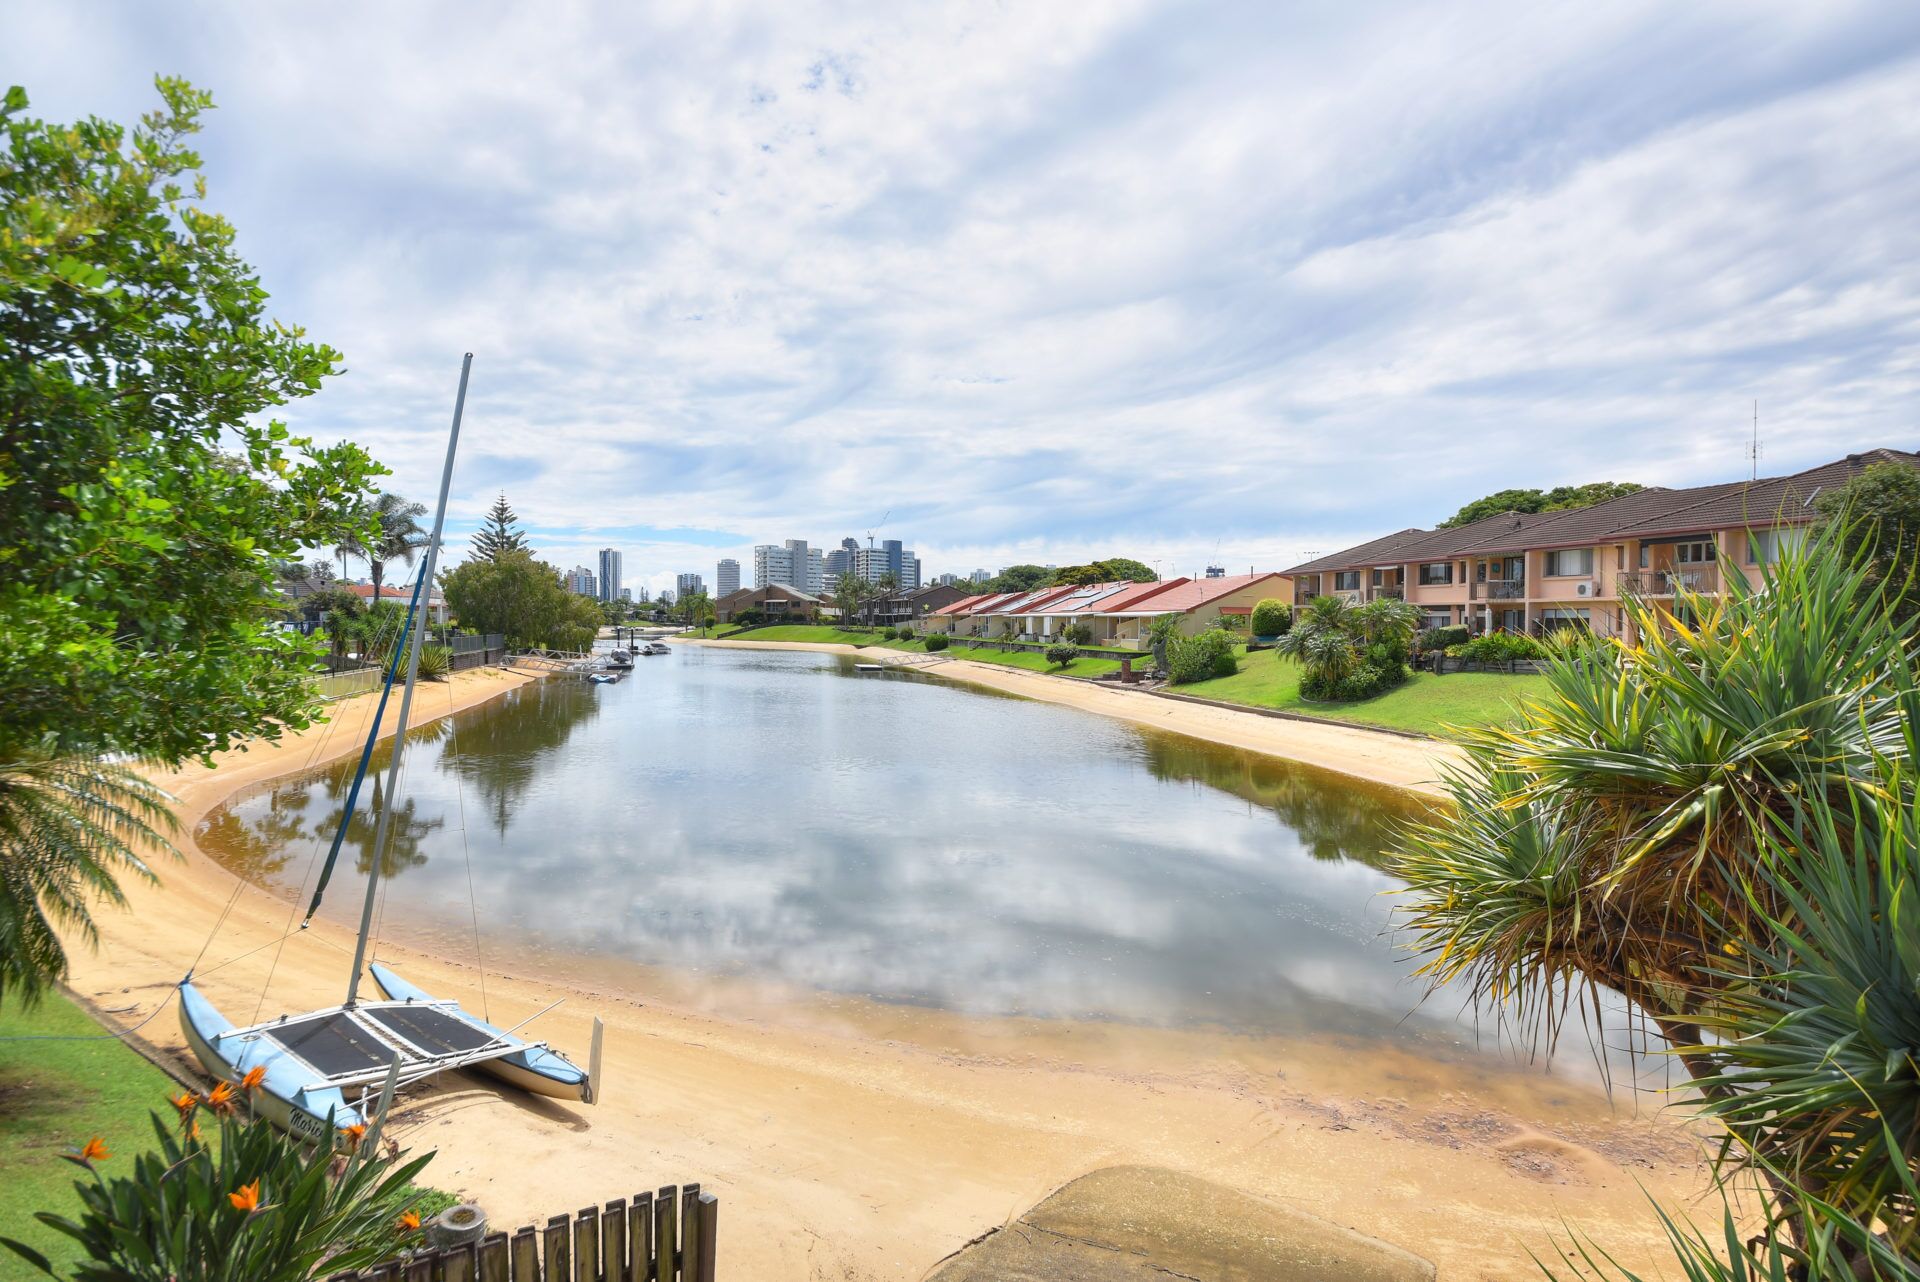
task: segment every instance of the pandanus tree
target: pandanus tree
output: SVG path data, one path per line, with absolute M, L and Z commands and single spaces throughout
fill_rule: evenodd
M 1882 1255 L 1910 1253 L 1915 1243 L 1915 1162 L 1920 1153 L 1920 919 L 1916 919 L 1916 654 L 1860 561 L 1817 541 L 1749 581 L 1734 573 L 1724 597 L 1624 603 L 1634 639 L 1573 649 L 1550 662 L 1546 692 L 1514 724 L 1472 732 L 1467 763 L 1446 775 L 1452 810 L 1402 832 L 1390 865 L 1407 883 L 1403 912 L 1426 975 L 1496 1004 L 1551 1050 L 1569 1014 L 1596 1011 L 1599 988 L 1623 993 L 1657 1028 L 1730 1138 L 1725 1158 L 1758 1171 L 1772 1210 L 1760 1255 L 1778 1248 L 1801 1277 L 1826 1268 L 1851 1277 Z

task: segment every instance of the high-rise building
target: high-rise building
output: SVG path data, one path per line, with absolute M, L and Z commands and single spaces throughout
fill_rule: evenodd
M 620 591 L 620 600 L 631 603 L 633 600 L 633 592 L 631 588 L 623 587 Z
M 983 584 L 989 581 L 994 577 L 991 572 L 983 568 L 976 568 L 972 573 L 970 577 L 971 581 L 977 584 Z
M 723 597 L 738 590 L 740 586 L 740 564 L 736 559 L 725 558 L 718 561 L 716 568 L 716 594 Z
M 753 550 L 754 562 L 754 588 L 759 589 L 777 583 L 795 587 L 791 556 L 785 547 L 775 544 L 755 545 Z
M 598 554 L 598 598 L 603 601 L 612 601 L 620 598 L 621 590 L 621 566 L 622 554 L 617 550 L 609 548 L 600 550 Z
M 874 548 L 853 548 L 852 553 L 854 575 L 868 582 L 878 582 L 883 575 L 892 575 L 897 587 L 902 591 L 918 588 L 921 583 L 921 564 L 919 558 L 899 540 L 887 540 Z
M 676 599 L 685 600 L 689 595 L 705 593 L 703 577 L 697 573 L 682 573 L 677 575 L 676 584 Z
M 933 581 L 934 586 L 953 586 L 959 584 L 961 580 L 957 574 L 949 572 L 936 576 Z
M 856 539 L 850 537 L 842 539 L 839 547 L 825 555 L 823 563 L 823 581 L 829 589 L 838 581 L 841 576 L 855 572 L 855 557 L 860 545 Z
M 809 547 L 804 539 L 790 539 L 781 544 L 757 545 L 754 549 L 754 587 L 760 588 L 775 584 L 782 584 L 816 596 L 822 593 L 825 580 L 824 555 L 821 549 Z
M 562 577 L 568 590 L 577 594 L 590 597 L 596 597 L 596 580 L 593 571 L 583 566 L 576 566 Z

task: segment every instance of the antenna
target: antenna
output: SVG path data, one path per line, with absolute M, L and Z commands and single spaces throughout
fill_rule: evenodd
M 1756 398 L 1753 404 L 1752 436 L 1746 452 L 1750 462 L 1750 482 L 1757 481 L 1758 463 L 1763 454 L 1763 446 L 1758 436 L 1757 415 L 1757 407 L 1758 403 Z

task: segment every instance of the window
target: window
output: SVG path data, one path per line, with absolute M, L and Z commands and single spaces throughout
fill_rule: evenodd
M 1593 570 L 1593 550 L 1589 548 L 1553 550 L 1546 553 L 1544 574 L 1550 577 L 1591 577 Z
M 1418 567 L 1418 583 L 1423 586 L 1449 584 L 1453 582 L 1453 564 L 1449 562 L 1423 563 Z
M 1716 545 L 1711 540 L 1676 543 L 1674 560 L 1678 564 L 1693 564 L 1710 563 L 1717 559 Z
M 1424 614 L 1422 626 L 1426 628 L 1443 628 L 1452 625 L 1452 616 L 1451 609 L 1447 607 L 1435 607 L 1430 609 Z
M 1794 550 L 1805 544 L 1808 534 L 1808 527 L 1798 526 L 1749 531 L 1747 558 L 1749 564 L 1771 565 L 1776 563 L 1783 553 Z
M 1359 570 L 1334 572 L 1334 591 L 1358 591 L 1361 586 L 1361 575 Z

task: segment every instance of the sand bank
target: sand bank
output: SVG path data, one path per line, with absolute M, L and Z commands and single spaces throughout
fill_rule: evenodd
M 1527 1254 L 1570 1220 L 1636 1267 L 1661 1253 L 1646 1192 L 1682 1206 L 1705 1186 L 1697 1143 L 1650 1100 L 1608 1102 L 1594 1089 L 1470 1056 L 1436 1055 L 1356 1039 L 1264 1037 L 1066 1021 L 979 1019 L 842 997 L 718 985 L 589 960 L 533 966 L 495 953 L 483 999 L 495 1022 L 510 1026 L 563 995 L 571 1000 L 534 1027 L 563 1050 L 583 1054 L 592 1015 L 608 1021 L 604 1102 L 588 1109 L 537 1100 L 459 1076 L 406 1097 L 394 1127 L 404 1145 L 440 1151 L 427 1178 L 479 1201 L 500 1224 L 515 1224 L 670 1182 L 698 1180 L 721 1197 L 723 1276 L 755 1282 L 813 1278 L 912 1281 L 973 1238 L 1016 1219 L 1058 1187 L 1096 1168 L 1141 1164 L 1190 1173 L 1379 1237 L 1438 1263 L 1441 1278 L 1536 1278 Z M 130 1024 L 166 1000 L 237 884 L 187 841 L 185 861 L 162 865 L 160 887 L 129 887 L 131 912 L 102 912 L 100 950 L 74 949 L 74 987 Z M 246 889 L 211 945 L 199 974 L 211 999 L 238 1021 L 340 1000 L 352 938 L 327 924 L 231 965 L 220 964 L 285 932 L 289 902 Z M 165 777 L 187 829 L 238 788 L 354 750 L 371 697 L 335 705 L 331 725 Z M 421 940 L 418 948 L 382 942 L 378 953 L 429 990 L 481 1007 L 469 940 Z M 473 673 L 420 692 L 422 716 L 442 715 L 521 684 L 517 675 Z M 172 1009 L 145 1029 L 160 1046 L 185 1055 Z M 557 882 L 552 890 L 595 912 L 594 888 Z
M 1293 760 L 1377 783 L 1438 796 L 1441 766 L 1462 760 L 1462 752 L 1454 745 L 1332 723 L 1269 717 L 1258 713 L 1165 699 L 1124 686 L 1058 677 L 1003 665 L 959 659 L 917 665 L 916 671 L 1080 709 L 1158 729 Z M 680 639 L 704 646 L 798 650 L 855 654 L 878 661 L 898 661 L 904 652 L 881 647 L 859 647 L 829 643 Z

